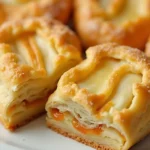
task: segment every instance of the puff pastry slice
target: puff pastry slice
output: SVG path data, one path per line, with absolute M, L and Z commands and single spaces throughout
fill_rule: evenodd
M 150 61 L 142 51 L 125 46 L 121 46 L 109 43 L 89 48 L 86 52 L 87 58 L 78 65 L 65 73 L 63 75 L 59 81 L 57 89 L 50 97 L 46 105 L 47 115 L 47 123 L 50 128 L 66 136 L 93 147 L 102 150 L 127 150 L 149 133 L 150 129 Z
M 150 6 L 150 0 L 75 0 L 74 3 L 74 17 L 75 25 L 76 29 L 82 40 L 85 47 L 87 47 L 107 42 L 115 42 L 121 44 L 126 45 L 137 48 L 143 49 L 145 45 L 146 41 L 147 38 L 150 33 L 150 9 L 149 4 Z
M 29 17 L 38 16 L 46 16 L 54 18 L 59 20 L 65 23 L 68 21 L 72 7 L 71 0 L 0 0 L 0 23 L 2 23 L 9 20 L 16 20 Z
M 66 27 L 56 21 L 50 19 L 42 18 L 32 18 L 13 22 L 9 22 L 4 24 L 0 27 L 0 120 L 6 128 L 10 129 L 14 129 L 23 124 L 26 123 L 34 117 L 44 112 L 44 107 L 49 95 L 56 87 L 57 82 L 60 77 L 65 71 L 74 66 L 81 61 L 80 50 L 80 44 L 75 34 Z

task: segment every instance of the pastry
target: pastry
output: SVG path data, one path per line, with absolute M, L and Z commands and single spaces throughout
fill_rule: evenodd
M 150 33 L 150 10 L 149 3 L 150 5 L 150 0 L 96 0 L 75 0 L 74 3 L 74 20 L 76 29 L 82 40 L 85 47 L 87 47 L 107 42 L 115 42 L 123 45 L 127 45 L 133 47 L 141 49 L 143 49 L 147 38 Z
M 60 77 L 65 71 L 74 66 L 81 61 L 80 50 L 80 44 L 78 39 L 73 32 L 63 25 L 56 21 L 46 18 L 30 18 L 22 20 L 17 21 L 4 23 L 0 28 L 0 83 L 0 120 L 4 125 L 8 129 L 12 130 L 26 123 L 33 118 L 44 112 L 45 108 L 45 104 L 50 94 L 56 87 L 57 82 Z
M 50 97 L 46 105 L 47 115 L 47 123 L 50 128 L 65 136 L 69 137 L 83 143 L 100 150 L 126 150 L 128 149 L 148 134 L 150 130 L 150 64 L 150 60 L 145 55 L 145 54 L 137 49 L 125 46 L 121 46 L 112 43 L 108 43 L 89 48 L 86 52 L 87 58 L 78 65 L 63 74 L 59 81 L 57 89 Z
M 146 44 L 145 48 L 145 52 L 148 57 L 150 57 L 150 36 Z
M 2 23 L 5 21 L 9 20 L 13 20 L 25 18 L 32 16 L 43 16 L 45 15 L 49 17 L 52 17 L 61 21 L 65 23 L 66 21 L 67 23 L 70 14 L 71 8 L 71 0 L 0 0 L 0 23 Z

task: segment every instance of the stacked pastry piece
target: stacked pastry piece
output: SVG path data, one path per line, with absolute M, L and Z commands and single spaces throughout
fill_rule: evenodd
M 47 115 L 47 123 L 49 127 L 57 132 L 93 147 L 102 150 L 127 150 L 134 144 L 140 140 L 149 133 L 150 115 L 150 60 L 146 57 L 144 53 L 136 49 L 124 46 L 120 46 L 116 44 L 111 44 L 107 43 L 102 45 L 89 48 L 86 52 L 87 58 L 75 67 L 64 73 L 59 81 L 57 89 L 50 97 L 46 105 Z
M 0 89 L 0 121 L 4 124 L 6 128 L 13 129 L 27 122 L 27 121 L 40 114 L 44 111 L 45 104 L 49 95 L 56 87 L 57 82 L 61 75 L 67 70 L 81 61 L 80 50 L 80 45 L 78 40 L 76 36 L 68 28 L 61 24 L 56 21 L 42 18 L 41 19 L 31 18 L 29 19 L 21 20 L 14 22 L 10 22 L 3 24 L 0 28 L 0 76 L 1 80 Z
M 0 72 L 1 81 L 0 90 L 0 120 L 4 125 L 7 128 L 11 130 L 16 128 L 26 123 L 33 118 L 41 114 L 45 109 L 45 104 L 51 92 L 56 88 L 57 82 L 61 75 L 70 68 L 74 66 L 81 61 L 81 52 L 80 43 L 78 39 L 75 34 L 66 27 L 60 23 L 51 19 L 56 19 L 64 23 L 68 21 L 71 11 L 72 5 L 70 0 L 8 0 L 0 0 Z

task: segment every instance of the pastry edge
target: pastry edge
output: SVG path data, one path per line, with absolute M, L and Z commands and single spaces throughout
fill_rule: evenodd
M 38 112 L 27 117 L 26 116 L 26 120 L 25 118 L 24 120 L 17 123 L 9 123 L 5 122 L 5 121 L 1 115 L 0 118 L 0 125 L 2 125 L 2 126 L 10 131 L 14 131 L 19 128 L 25 125 L 26 125 L 32 121 L 38 118 L 42 115 L 45 114 L 45 110 L 44 107 L 47 100 L 46 100 L 42 103 L 39 104 L 44 106 L 42 107 L 37 111 L 39 112 L 35 111 Z M 30 109 L 25 111 L 24 113 L 26 113 L 26 111 L 34 110 L 30 108 Z M 22 117 L 24 117 L 23 115 Z
M 96 142 L 92 142 L 81 137 L 72 133 L 62 130 L 61 128 L 55 127 L 55 125 L 54 125 L 49 122 L 47 122 L 47 124 L 48 128 L 49 128 L 54 131 L 57 132 L 57 133 L 69 138 L 74 139 L 72 140 L 76 140 L 76 141 L 91 147 L 96 149 L 99 150 L 116 150 L 114 149 L 113 149 L 108 146 L 97 144 Z
M 9 126 L 5 126 L 4 123 L 2 123 L 6 129 L 7 129 L 12 132 L 18 129 L 19 128 L 24 126 L 36 119 L 37 119 L 44 114 L 45 114 L 45 111 L 41 112 L 33 116 L 32 116 L 29 118 L 25 120 L 19 124 L 19 123 L 15 125 Z M 2 122 L 0 118 L 0 123 L 3 122 L 3 120 Z

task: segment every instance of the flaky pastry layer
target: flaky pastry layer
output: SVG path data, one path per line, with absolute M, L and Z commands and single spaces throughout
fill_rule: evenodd
M 96 0 L 75 0 L 74 3 L 74 20 L 76 29 L 82 40 L 85 47 L 93 46 L 99 44 L 101 44 L 107 42 L 115 42 L 123 45 L 127 45 L 133 47 L 143 49 L 147 39 L 150 33 L 150 10 L 149 8 L 150 0 Z
M 106 146 L 116 150 L 126 150 L 139 141 L 149 133 L 150 113 L 150 95 L 149 91 L 150 87 L 150 60 L 140 50 L 125 46 L 121 46 L 112 43 L 108 43 L 89 48 L 86 52 L 87 58 L 78 65 L 63 74 L 59 82 L 56 91 L 50 96 L 46 105 L 47 115 L 47 122 L 49 126 L 56 130 L 61 131 L 69 135 L 71 134 L 73 138 L 78 137 L 85 140 L 88 145 L 98 148 L 102 145 Z
M 75 34 L 66 27 L 60 23 L 56 21 L 50 19 L 46 18 L 33 18 L 16 21 L 12 22 L 8 22 L 4 24 L 0 27 L 0 76 L 1 80 L 0 87 L 0 120 L 2 121 L 6 128 L 15 128 L 21 125 L 32 117 L 37 115 L 44 111 L 44 106 L 46 102 L 47 98 L 47 94 L 49 94 L 56 88 L 57 82 L 61 75 L 66 71 L 77 64 L 81 61 L 81 54 L 80 43 L 78 39 Z M 34 102 L 35 102 L 38 101 L 37 106 Z
M 71 0 L 1 0 L 0 3 L 0 23 L 2 23 L 9 20 L 10 21 L 12 21 L 25 18 L 37 16 L 35 17 L 44 16 L 45 16 L 57 19 L 65 23 L 68 21 L 72 7 Z
M 47 124 L 48 127 L 54 131 L 58 133 L 63 135 L 63 136 L 71 138 L 75 140 L 88 146 L 90 146 L 98 150 L 116 150 L 111 148 L 106 145 L 98 144 L 97 143 L 85 138 L 86 137 L 82 137 L 78 132 L 78 134 L 76 133 L 72 133 L 72 131 L 69 132 L 68 130 L 62 129 L 63 124 L 64 125 L 66 126 L 63 122 L 59 123 L 60 125 L 60 127 L 58 126 L 58 122 L 56 122 L 53 120 L 49 120 Z M 71 125 L 70 126 L 71 128 Z

